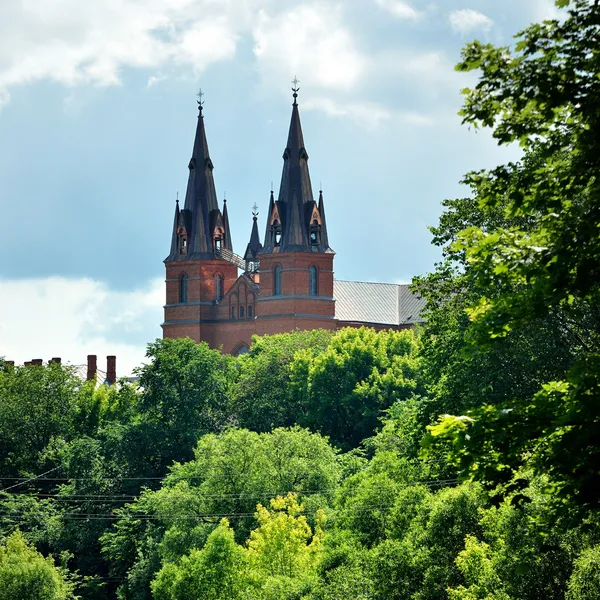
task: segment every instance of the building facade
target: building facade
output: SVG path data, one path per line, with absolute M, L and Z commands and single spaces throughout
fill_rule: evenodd
M 198 105 L 199 112 L 183 209 L 176 203 L 169 256 L 164 261 L 166 268 L 166 303 L 164 307 L 163 337 L 168 338 L 189 337 L 198 342 L 203 341 L 227 353 L 239 354 L 249 350 L 252 336 L 320 328 L 333 330 L 348 326 L 369 326 L 379 329 L 397 329 L 409 327 L 420 320 L 419 312 L 424 302 L 409 291 L 406 285 L 340 281 L 334 279 L 334 252 L 329 244 L 323 194 L 321 190 L 316 201 L 313 193 L 297 100 L 297 89 L 294 89 L 291 120 L 283 160 L 283 170 L 277 200 L 271 191 L 263 244 L 260 240 L 256 208 L 249 242 L 243 256 L 233 253 L 226 200 L 219 208 L 207 141 L 202 104 Z

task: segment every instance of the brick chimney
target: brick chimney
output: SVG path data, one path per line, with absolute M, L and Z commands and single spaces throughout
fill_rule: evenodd
M 30 362 L 32 361 L 25 361 L 24 363 L 24 367 L 30 367 L 32 363 Z
M 30 364 L 36 366 L 42 366 L 43 364 L 43 360 L 41 359 L 32 359 Z
M 52 357 L 49 362 L 52 363 L 61 364 L 61 358 L 59 357 Z
M 97 369 L 97 355 L 87 355 L 87 373 L 86 380 L 92 380 L 96 377 Z
M 14 367 L 14 361 L 10 360 L 12 361 L 4 361 L 4 364 L 8 366 Z
M 109 385 L 115 384 L 116 380 L 116 356 L 112 355 L 107 357 L 107 361 L 106 380 Z

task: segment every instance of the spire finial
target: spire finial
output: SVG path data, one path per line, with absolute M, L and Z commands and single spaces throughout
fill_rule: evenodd
M 256 220 L 259 213 L 258 212 L 258 207 L 256 203 L 257 202 L 255 202 L 252 207 L 252 211 L 253 219 Z
M 178 195 L 178 190 L 176 193 L 176 202 L 177 206 L 179 204 Z
M 292 83 L 293 87 L 291 88 L 293 92 L 293 96 L 294 100 L 293 105 L 297 105 L 297 100 L 298 92 L 300 88 L 298 87 L 299 81 L 296 75 L 292 81 Z
M 227 202 L 226 193 L 226 191 L 224 191 L 224 200 L 223 200 L 225 204 Z
M 203 93 L 201 88 L 200 87 L 197 96 L 198 98 L 197 102 L 199 111 L 202 112 L 203 108 L 204 100 L 203 102 L 204 93 Z

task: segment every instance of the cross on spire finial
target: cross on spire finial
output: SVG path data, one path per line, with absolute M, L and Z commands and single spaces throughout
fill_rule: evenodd
M 292 81 L 292 83 L 293 87 L 291 88 L 293 92 L 294 103 L 292 104 L 296 105 L 297 103 L 296 99 L 297 99 L 298 94 L 297 93 L 300 89 L 298 85 L 299 81 L 296 75 Z
M 176 193 L 176 201 L 177 205 L 179 203 L 178 196 L 178 190 Z
M 257 218 L 258 214 L 258 207 L 256 203 L 257 202 L 255 202 L 252 207 L 252 214 L 254 218 Z
M 204 102 L 203 100 L 204 94 L 201 89 L 200 87 L 197 96 L 198 98 L 197 102 L 199 110 L 202 111 Z

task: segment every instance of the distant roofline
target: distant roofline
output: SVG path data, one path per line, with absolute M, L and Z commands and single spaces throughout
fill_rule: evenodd
M 397 286 L 403 286 L 407 287 L 413 284 L 409 283 L 399 283 L 377 282 L 372 282 L 366 281 L 352 280 L 334 279 L 334 281 L 344 282 L 351 283 L 356 283 L 376 285 Z

